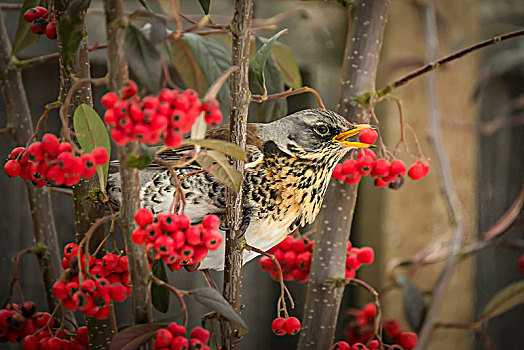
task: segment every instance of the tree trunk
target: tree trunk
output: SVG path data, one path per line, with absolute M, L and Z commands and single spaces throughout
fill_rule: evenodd
M 344 287 L 332 282 L 344 278 L 346 250 L 356 203 L 358 186 L 332 182 L 329 186 L 321 214 L 318 219 L 318 226 L 312 259 L 310 277 L 308 282 L 303 324 L 298 346 L 299 349 L 329 349 L 332 345 Z M 375 80 L 386 15 L 389 0 L 360 0 L 352 2 L 348 32 L 337 111 L 351 122 L 364 123 L 370 121 L 366 111 L 368 106 L 365 100 L 353 98 L 375 90 Z

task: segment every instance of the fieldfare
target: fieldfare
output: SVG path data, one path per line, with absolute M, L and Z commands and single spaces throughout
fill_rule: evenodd
M 359 132 L 372 126 L 364 124 L 359 125 L 353 124 L 332 111 L 308 108 L 267 124 L 249 123 L 247 130 L 247 143 L 248 161 L 245 166 L 244 191 L 244 214 L 247 218 L 245 232 L 245 239 L 249 245 L 266 251 L 280 242 L 297 228 L 313 222 L 319 211 L 334 167 L 348 151 L 358 148 L 365 148 L 371 146 L 357 141 Z M 201 168 L 196 162 L 184 168 L 176 169 L 179 175 L 197 172 L 194 176 L 183 177 L 181 185 L 184 190 L 186 199 L 185 213 L 193 223 L 199 223 L 207 213 L 223 216 L 226 209 L 226 186 L 206 172 L 198 172 Z M 175 191 L 169 171 L 157 166 L 140 171 L 142 206 L 151 210 L 155 213 L 169 212 Z M 209 251 L 208 257 L 201 261 L 200 269 L 224 270 L 224 243 L 217 251 Z M 112 202 L 116 204 L 120 203 L 120 181 L 118 172 L 109 175 L 107 191 Z M 228 125 L 208 131 L 206 138 L 228 140 Z M 182 151 L 174 150 L 161 155 L 167 160 L 174 160 Z M 243 256 L 244 263 L 256 257 L 257 253 L 250 251 L 244 251 Z

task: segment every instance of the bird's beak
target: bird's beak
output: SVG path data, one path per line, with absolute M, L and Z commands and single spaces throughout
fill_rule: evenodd
M 359 134 L 362 130 L 367 129 L 373 129 L 373 126 L 368 124 L 357 124 L 354 128 L 336 135 L 332 140 L 341 143 L 345 147 L 362 148 L 366 148 L 373 147 L 373 145 L 355 141 L 349 140 L 350 138 Z

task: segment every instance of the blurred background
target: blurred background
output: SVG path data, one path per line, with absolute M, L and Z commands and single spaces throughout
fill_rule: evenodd
M 506 212 L 518 195 L 524 179 L 524 38 L 516 38 L 475 52 L 437 70 L 439 105 L 442 114 L 445 151 L 450 159 L 453 178 L 466 224 L 465 244 L 474 241 Z M 370 179 L 364 179 L 361 185 L 351 241 L 357 246 L 370 246 L 375 249 L 375 263 L 359 271 L 357 277 L 383 292 L 384 317 L 400 319 L 403 327 L 409 328 L 404 316 L 401 298 L 402 289 L 397 286 L 388 267 L 395 261 L 412 257 L 421 252 L 447 246 L 454 233 L 443 197 L 440 177 L 428 132 L 428 112 L 425 78 L 421 77 L 394 91 L 393 95 L 402 101 L 404 120 L 413 127 L 424 153 L 430 162 L 430 175 L 419 182 L 409 181 L 399 190 L 376 189 Z M 268 18 L 282 14 L 278 26 L 290 31 L 278 40 L 292 48 L 302 76 L 303 84 L 318 90 L 328 109 L 335 110 L 348 25 L 348 12 L 340 3 L 333 1 L 255 1 L 254 18 Z M 524 277 L 516 264 L 523 250 L 489 247 L 472 256 L 461 258 L 437 315 L 437 321 L 466 324 L 475 321 L 491 298 L 501 288 Z M 524 22 L 524 2 L 517 0 L 436 0 L 438 36 L 438 57 L 499 34 L 521 29 Z M 390 4 L 379 68 L 377 87 L 381 87 L 425 63 L 426 45 L 423 0 L 395 0 Z M 242 342 L 245 349 L 292 349 L 299 337 L 276 337 L 271 333 L 270 323 L 274 319 L 279 286 L 253 262 L 243 269 L 243 316 L 251 329 Z M 19 251 L 32 245 L 32 223 L 22 179 L 9 179 L 3 172 L 0 176 L 0 236 L 4 242 L 0 247 L 0 297 L 6 297 L 12 272 L 12 257 Z M 23 77 L 35 123 L 43 110 L 44 105 L 58 99 L 58 61 L 51 62 L 24 70 Z M 524 306 L 519 306 L 487 322 L 482 328 L 496 349 L 522 349 L 522 333 L 524 322 Z M 486 346 L 473 332 L 461 329 L 435 329 L 429 349 L 482 349 Z M 34 300 L 41 309 L 46 305 L 36 260 L 33 256 L 22 259 L 20 277 L 26 300 Z M 53 203 L 61 247 L 74 239 L 72 198 L 53 193 Z M 393 148 L 400 137 L 399 114 L 396 103 L 388 100 L 377 105 L 376 112 L 386 144 Z M 414 270 L 398 267 L 393 273 L 407 276 L 424 293 L 430 292 L 444 265 L 440 263 Z M 105 27 L 101 1 L 92 1 L 88 18 L 89 45 L 105 42 Z M 344 339 L 345 309 L 363 306 L 372 299 L 369 294 L 348 286 L 341 310 L 337 340 Z M 182 271 L 168 274 L 172 285 L 185 289 L 206 285 L 200 275 Z M 56 43 L 42 38 L 18 54 L 21 60 L 56 52 Z M 212 0 L 211 17 L 218 23 L 228 23 L 233 12 L 231 0 Z M 304 94 L 288 98 L 286 107 L 289 112 L 317 106 L 313 95 Z M 105 75 L 105 50 L 90 53 L 92 77 Z M 297 303 L 293 315 L 300 317 L 304 304 L 305 284 L 288 283 Z M 503 237 L 523 245 L 524 229 L 521 218 Z M 189 302 L 190 326 L 197 326 L 206 309 Z M 181 0 L 181 13 L 202 15 L 202 11 L 197 1 Z M 116 305 L 118 324 L 130 323 L 129 306 L 127 302 Z M 18 15 L 17 11 L 3 11 L 12 39 L 16 30 Z M 5 158 L 15 145 L 7 135 L 0 136 L 0 155 Z M 49 131 L 58 132 L 59 124 L 56 109 L 47 120 Z M 99 100 L 105 89 L 97 87 L 94 91 L 95 110 L 102 112 Z M 0 97 L 0 128 L 5 125 L 5 111 Z M 179 313 L 177 301 L 172 299 L 169 316 Z M 135 1 L 126 1 L 129 12 L 141 6 Z M 413 137 L 407 135 L 410 148 L 416 149 Z M 253 106 L 251 120 L 257 119 L 257 106 Z M 402 153 L 399 157 L 409 163 L 414 160 Z M 276 30 L 257 34 L 269 38 Z M 154 9 L 161 9 L 155 1 L 148 1 Z M 214 274 L 217 284 L 221 283 L 220 274 Z M 159 312 L 157 318 L 167 317 Z

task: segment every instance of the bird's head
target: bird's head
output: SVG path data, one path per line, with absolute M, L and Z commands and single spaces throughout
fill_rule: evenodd
M 300 111 L 268 124 L 261 126 L 261 136 L 265 146 L 277 147 L 281 151 L 293 157 L 315 161 L 319 161 L 334 157 L 338 160 L 351 149 L 370 147 L 372 145 L 358 142 L 358 135 L 362 130 L 372 128 L 369 124 L 353 124 L 333 111 L 317 109 L 309 109 Z

